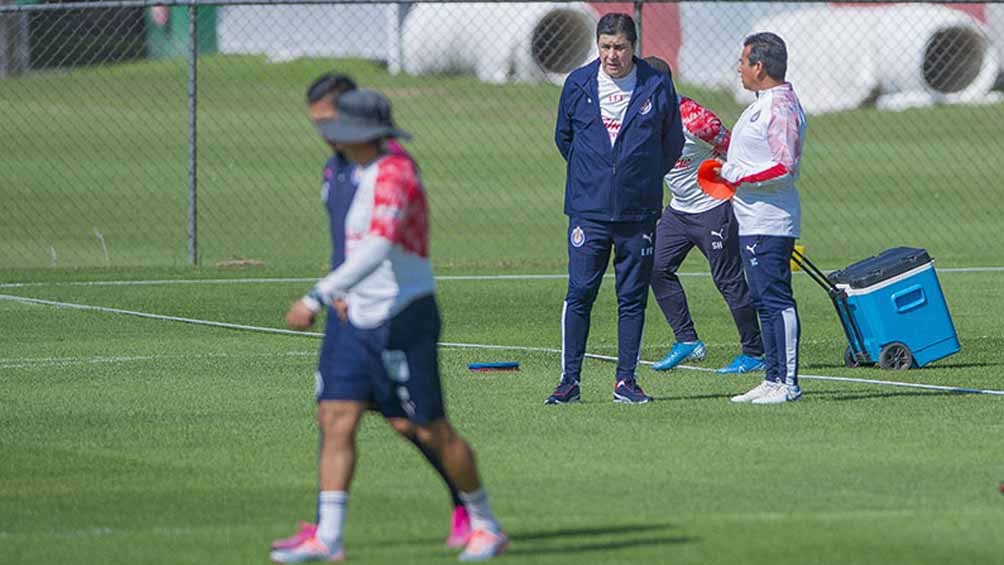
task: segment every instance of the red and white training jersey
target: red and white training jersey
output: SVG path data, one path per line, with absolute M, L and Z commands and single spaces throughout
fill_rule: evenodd
M 767 235 L 798 238 L 800 234 L 800 207 L 799 196 L 795 183 L 799 177 L 800 166 L 806 131 L 806 116 L 790 82 L 759 92 L 757 99 L 744 110 L 733 130 L 726 163 L 722 168 L 722 177 L 738 186 L 732 201 L 740 235 Z
M 612 146 L 614 145 L 626 115 L 633 91 L 637 83 L 637 67 L 633 67 L 628 75 L 619 79 L 615 79 L 607 75 L 600 66 L 597 77 L 598 85 L 598 95 L 600 99 L 600 109 L 602 122 L 608 134 Z
M 673 209 L 686 213 L 700 213 L 713 209 L 726 201 L 713 198 L 704 193 L 697 183 L 697 172 L 700 164 L 707 159 L 719 157 L 724 158 L 728 150 L 731 134 L 714 113 L 693 100 L 679 95 L 679 106 L 684 136 L 684 146 L 680 157 L 665 178 L 665 182 L 672 194 L 670 205 Z
M 346 262 L 319 282 L 315 289 L 324 302 L 343 296 L 347 297 L 349 321 L 360 328 L 374 328 L 389 320 L 416 299 L 433 293 L 435 289 L 434 277 L 429 258 L 429 220 L 426 196 L 415 164 L 406 155 L 386 155 L 365 166 L 356 168 L 354 175 L 358 187 L 346 217 Z

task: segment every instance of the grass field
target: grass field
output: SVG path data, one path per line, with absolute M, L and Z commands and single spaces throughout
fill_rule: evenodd
M 551 85 L 488 85 L 466 76 L 393 77 L 377 64 L 359 61 L 305 59 L 276 65 L 250 56 L 206 56 L 198 62 L 199 247 L 204 265 L 238 257 L 258 259 L 284 272 L 317 273 L 322 267 L 325 241 L 315 236 L 325 224 L 318 202 L 319 172 L 327 153 L 305 118 L 303 92 L 310 79 L 332 68 L 353 74 L 361 84 L 385 91 L 393 101 L 398 122 L 417 136 L 408 146 L 420 161 L 433 208 L 433 245 L 438 268 L 553 271 L 564 266 L 563 163 L 552 141 L 559 88 Z M 186 68 L 180 59 L 48 72 L 0 81 L 0 153 L 4 158 L 3 187 L 6 207 L 0 268 L 42 268 L 58 268 L 185 265 L 188 204 Z M 994 244 L 1000 227 L 999 215 L 985 200 L 1001 183 L 985 159 L 1004 151 L 1003 105 L 943 107 L 895 113 L 870 109 L 811 117 L 800 186 L 804 213 L 803 241 L 814 258 L 839 266 L 896 245 L 925 247 L 946 266 L 1004 265 L 1004 248 Z M 728 125 L 742 110 L 727 93 L 694 88 L 684 83 L 678 89 L 717 111 Z M 95 232 L 102 233 L 108 252 L 107 259 Z
M 542 351 L 443 348 L 440 359 L 451 417 L 476 448 L 497 511 L 513 539 L 508 563 L 745 563 L 771 565 L 815 563 L 1002 563 L 1004 398 L 805 379 L 805 401 L 778 407 L 734 406 L 726 398 L 755 384 L 757 377 L 723 378 L 689 368 L 657 375 L 641 367 L 640 382 L 658 401 L 642 407 L 612 404 L 612 363 L 586 361 L 581 405 L 543 407 L 559 375 L 560 308 L 565 282 L 559 278 L 479 280 L 444 278 L 438 282 L 446 342 L 551 349 Z M 565 272 L 564 168 L 551 139 L 558 89 L 552 86 L 484 85 L 469 77 L 392 77 L 378 65 L 357 61 L 305 60 L 271 65 L 256 57 L 211 56 L 199 61 L 200 268 L 185 267 L 187 202 L 185 66 L 178 60 L 39 73 L 0 81 L 0 150 L 5 211 L 0 250 L 0 294 L 271 328 L 281 328 L 284 310 L 310 283 L 279 278 L 318 276 L 327 260 L 325 217 L 318 203 L 318 173 L 326 152 L 303 115 L 303 89 L 310 79 L 333 66 L 390 95 L 400 124 L 417 135 L 410 147 L 421 164 L 432 207 L 434 260 L 438 275 L 510 275 Z M 313 374 L 319 340 L 0 300 L 0 564 L 264 564 L 267 544 L 313 514 L 316 485 Z M 843 367 L 844 339 L 828 298 L 804 276 L 794 280 L 803 324 L 803 373 L 1004 390 L 1004 342 L 999 315 L 1004 299 L 1004 270 L 954 271 L 948 267 L 1004 266 L 1000 212 L 986 200 L 1001 184 L 987 159 L 1004 151 L 1001 105 L 883 113 L 871 109 L 811 118 L 801 188 L 807 253 L 824 268 L 838 268 L 897 244 L 924 247 L 935 257 L 963 350 L 924 369 L 896 373 Z M 350 508 L 346 547 L 353 563 L 446 563 L 454 558 L 443 546 L 449 499 L 429 468 L 380 421 L 369 417 L 360 432 L 361 458 Z M 724 304 L 706 276 L 684 279 L 698 329 L 711 350 L 702 367 L 719 367 L 737 353 L 736 333 Z M 594 309 L 589 352 L 616 354 L 614 283 L 608 280 Z M 660 359 L 673 340 L 655 305 L 650 303 L 642 359 Z M 690 88 L 679 87 L 733 122 L 741 110 L 727 94 Z M 465 370 L 469 361 L 520 360 L 519 373 L 477 374 Z M 262 268 L 222 269 L 213 263 L 232 258 L 261 259 Z M 708 269 L 697 256 L 683 266 L 690 274 Z
M 559 376 L 559 359 L 554 353 L 443 348 L 441 362 L 451 417 L 476 448 L 497 511 L 513 538 L 507 563 L 1000 563 L 1004 499 L 996 490 L 1004 475 L 1002 398 L 805 380 L 805 401 L 780 407 L 731 406 L 726 397 L 753 385 L 757 377 L 723 378 L 687 369 L 656 375 L 640 368 L 641 382 L 658 401 L 642 407 L 611 403 L 612 363 L 586 361 L 582 404 L 547 408 L 542 403 Z M 0 563 L 264 563 L 267 544 L 313 513 L 316 434 L 311 421 L 316 338 L 233 330 L 0 301 L 0 444 Z M 446 563 L 454 558 L 441 544 L 447 528 L 448 498 L 426 465 L 373 416 L 360 430 L 361 458 L 350 506 L 347 546 L 351 561 L 361 563 Z M 1004 272 L 945 272 L 940 277 L 963 347 L 963 352 L 923 369 L 897 373 L 842 367 L 843 339 L 828 299 L 804 276 L 795 280 L 803 322 L 804 373 L 1001 389 L 1004 343 L 997 311 L 1004 298 Z M 285 307 L 309 285 L 304 282 L 108 285 L 72 285 L 64 273 L 29 286 L 0 288 L 6 294 L 277 328 Z M 562 279 L 535 280 L 441 280 L 439 284 L 446 342 L 558 348 Z M 737 352 L 726 308 L 706 277 L 685 279 L 699 330 L 711 348 L 705 367 L 719 366 Z M 615 352 L 615 300 L 608 280 L 595 307 L 589 351 L 609 355 Z M 660 358 L 673 339 L 652 304 L 642 358 Z M 519 373 L 477 374 L 466 371 L 466 362 L 503 359 L 521 360 Z

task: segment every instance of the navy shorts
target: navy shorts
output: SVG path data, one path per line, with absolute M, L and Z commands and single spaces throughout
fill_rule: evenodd
M 351 334 L 355 329 L 350 324 L 339 319 L 334 309 L 329 307 L 327 317 L 325 332 L 320 351 L 315 392 L 318 401 L 325 400 L 344 400 L 364 402 L 372 402 L 370 379 L 364 373 L 348 374 L 344 370 L 340 376 L 338 372 L 339 366 L 349 361 L 349 352 L 345 347 L 351 338 Z
M 343 323 L 331 312 L 321 354 L 317 400 L 347 400 L 369 402 L 386 417 L 406 418 L 419 425 L 428 424 L 446 416 L 439 375 L 437 343 L 440 335 L 441 321 L 434 297 L 430 295 L 417 300 L 389 321 L 374 329 L 364 329 Z M 338 326 L 332 331 L 332 324 Z

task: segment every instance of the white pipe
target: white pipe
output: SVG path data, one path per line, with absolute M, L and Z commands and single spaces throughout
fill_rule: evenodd
M 1002 66 L 999 70 L 998 79 L 1004 78 L 1004 4 L 998 3 L 985 4 L 985 11 L 987 19 L 987 27 L 989 36 L 992 44 L 995 48 L 998 64 Z
M 999 68 L 996 51 L 991 44 L 984 26 L 968 14 L 941 6 L 931 5 L 905 5 L 881 9 L 875 36 L 887 39 L 878 43 L 878 75 L 881 80 L 881 92 L 888 94 L 898 94 L 901 100 L 913 100 L 950 103 L 971 103 L 983 100 L 993 87 Z M 880 108 L 896 109 L 895 98 L 876 101 Z
M 749 33 L 768 31 L 775 33 L 785 40 L 788 50 L 787 80 L 793 84 L 805 111 L 811 114 L 850 110 L 861 106 L 873 95 L 878 83 L 875 53 L 875 36 L 867 30 L 875 27 L 877 9 L 818 7 L 782 13 L 757 21 Z M 753 94 L 743 89 L 737 77 L 733 83 L 737 100 L 747 103 L 753 101 Z M 734 65 L 730 74 L 737 76 Z M 740 53 L 736 46 L 736 59 Z
M 385 11 L 385 23 L 387 47 L 386 52 L 387 70 L 392 75 L 398 75 L 402 70 L 403 61 L 402 52 L 401 38 L 403 19 L 403 12 L 405 8 L 403 4 L 390 4 Z
M 673 69 L 674 79 L 681 84 L 714 88 L 731 88 L 737 83 L 736 64 L 744 37 L 750 32 L 750 22 L 755 22 L 775 15 L 811 7 L 800 3 L 778 2 L 719 2 L 698 1 L 679 3 L 679 9 L 682 38 L 677 63 Z
M 403 45 L 404 71 L 411 74 L 452 73 L 473 73 L 484 82 L 503 83 L 512 80 L 531 82 L 549 81 L 560 85 L 569 72 L 595 58 L 595 28 L 597 17 L 595 11 L 584 3 L 512 4 L 475 4 L 459 3 L 439 5 L 417 4 L 408 12 L 403 27 Z
M 283 62 L 305 57 L 356 57 L 374 60 L 388 60 L 388 33 L 392 33 L 387 15 L 390 4 L 349 3 L 326 5 L 268 5 L 222 6 L 218 13 L 217 35 L 219 51 L 225 54 L 263 54 L 272 62 Z
M 937 103 L 973 103 L 996 99 L 990 93 L 999 71 L 998 57 L 983 25 L 966 13 L 936 5 L 898 5 L 879 8 L 851 8 L 817 7 L 781 14 L 756 22 L 751 31 L 773 31 L 786 40 L 789 55 L 788 80 L 793 83 L 807 113 L 821 113 L 854 109 L 873 99 L 879 109 L 900 109 Z M 752 100 L 751 94 L 742 90 L 736 81 L 736 99 L 743 102 Z

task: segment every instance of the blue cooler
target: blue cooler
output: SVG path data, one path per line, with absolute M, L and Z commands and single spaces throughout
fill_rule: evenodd
M 960 351 L 959 341 L 930 256 L 924 249 L 898 247 L 861 261 L 828 275 L 828 281 L 843 293 L 837 308 L 848 335 L 848 365 L 853 360 L 878 363 L 882 368 L 899 369 L 922 366 Z

